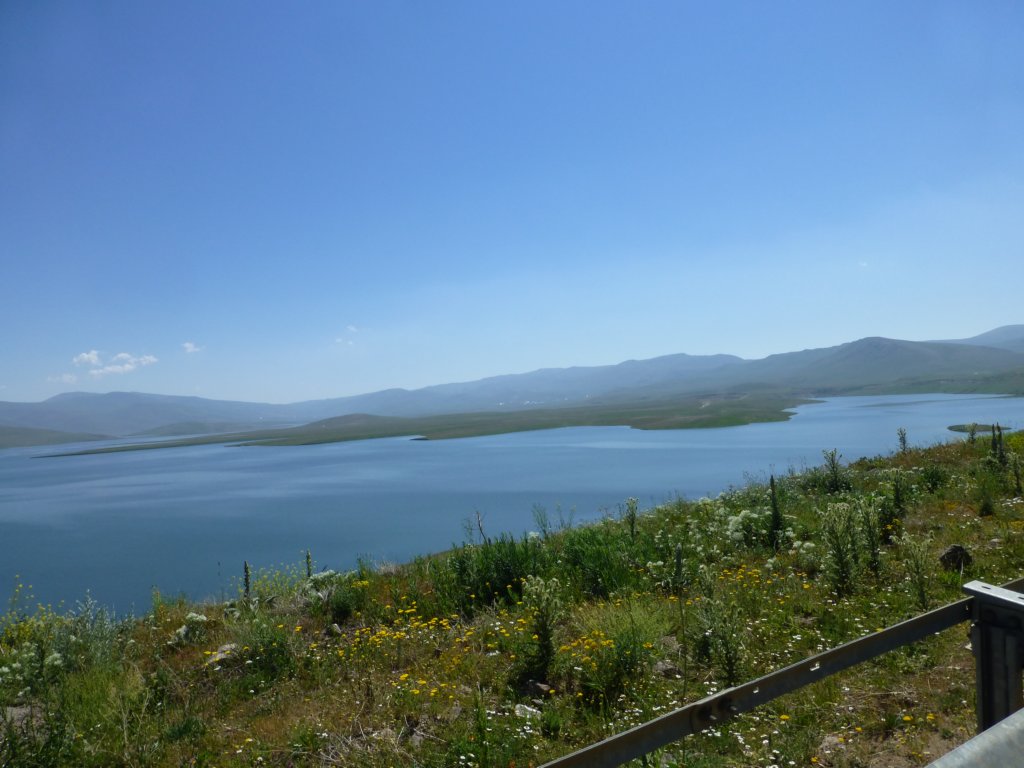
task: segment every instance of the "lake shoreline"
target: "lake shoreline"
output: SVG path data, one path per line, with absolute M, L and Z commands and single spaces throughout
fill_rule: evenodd
M 717 429 L 640 430 L 623 427 L 576 427 L 446 440 L 413 440 L 408 437 L 231 451 L 221 444 L 76 456 L 49 462 L 33 462 L 31 448 L 0 451 L 0 560 L 5 591 L 15 573 L 21 574 L 44 602 L 72 605 L 89 591 L 99 602 L 125 612 L 148 605 L 151 587 L 193 598 L 215 597 L 232 588 L 243 559 L 260 568 L 293 561 L 310 546 L 327 566 L 344 570 L 367 562 L 403 562 L 420 554 L 444 550 L 463 540 L 465 524 L 480 514 L 489 535 L 520 534 L 535 528 L 534 509 L 583 523 L 614 514 L 629 496 L 650 507 L 677 498 L 712 496 L 748 480 L 800 471 L 821 463 L 823 450 L 837 449 L 845 462 L 898 449 L 897 428 L 907 428 L 911 443 L 924 444 L 963 439 L 946 429 L 952 423 L 1024 424 L 1024 399 L 940 395 L 834 399 L 796 408 L 788 420 Z
M 703 396 L 645 403 L 499 412 L 458 413 L 423 417 L 381 417 L 358 414 L 338 417 L 296 427 L 236 433 L 201 435 L 178 439 L 132 443 L 47 454 L 40 458 L 51 458 L 216 444 L 247 447 L 312 445 L 394 437 L 419 438 L 425 440 L 443 440 L 572 427 L 624 426 L 642 430 L 706 429 L 789 420 L 795 407 L 815 403 L 821 399 L 792 396 Z

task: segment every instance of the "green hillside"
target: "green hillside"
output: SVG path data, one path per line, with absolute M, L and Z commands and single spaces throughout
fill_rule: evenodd
M 733 426 L 750 423 L 787 420 L 790 414 L 785 411 L 809 400 L 780 394 L 711 395 L 663 400 L 617 403 L 581 407 L 500 412 L 465 413 L 423 417 L 389 417 L 355 414 L 325 420 L 294 428 L 199 436 L 182 439 L 123 445 L 56 454 L 60 456 L 118 452 L 221 443 L 250 446 L 304 445 L 399 436 L 418 436 L 428 439 L 448 439 L 523 431 L 584 426 L 626 426 L 642 429 L 677 429 Z
M 42 446 L 109 439 L 108 436 L 86 433 L 76 433 L 27 427 L 0 426 L 0 448 Z
M 665 401 L 640 402 L 557 409 L 537 409 L 507 413 L 484 412 L 418 418 L 340 417 L 288 430 L 279 438 L 246 443 L 257 445 L 298 445 L 385 436 L 417 435 L 430 439 L 445 439 L 532 430 L 586 426 L 627 426 L 639 429 L 678 429 L 732 426 L 755 422 L 786 420 L 789 416 L 784 410 L 809 401 L 783 396 L 709 396 Z
M 197 604 L 157 595 L 144 617 L 117 619 L 91 604 L 68 610 L 33 606 L 26 586 L 0 621 L 0 764 L 7 766 L 392 766 L 533 766 L 733 685 L 961 597 L 960 585 L 975 578 L 998 584 L 1024 574 L 1023 435 L 997 441 L 980 434 L 977 439 L 862 460 L 847 468 L 832 451 L 821 467 L 728 491 L 714 499 L 682 500 L 644 511 L 631 499 L 602 523 L 580 527 L 536 509 L 536 534 L 514 539 L 471 522 L 472 538 L 451 550 L 398 566 L 364 563 L 352 573 L 321 570 L 337 553 L 318 552 L 292 570 L 249 572 L 236 562 L 237 594 L 228 604 Z M 974 665 L 962 625 L 813 685 L 655 754 L 647 765 L 722 767 L 742 765 L 923 765 L 974 734 Z M 952 544 L 965 546 L 971 561 L 945 569 L 938 558 Z

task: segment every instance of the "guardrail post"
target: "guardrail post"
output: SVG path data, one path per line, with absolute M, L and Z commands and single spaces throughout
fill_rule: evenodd
M 1024 594 L 978 581 L 971 581 L 962 590 L 973 597 L 972 610 L 971 642 L 976 664 L 976 703 L 978 730 L 983 731 L 1024 707 L 1024 692 L 1022 688 L 1024 653 Z

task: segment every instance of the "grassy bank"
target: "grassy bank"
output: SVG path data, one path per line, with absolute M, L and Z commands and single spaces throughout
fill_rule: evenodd
M 148 615 L 121 622 L 91 604 L 56 613 L 19 596 L 0 622 L 0 705 L 3 709 L 0 764 L 108 766 L 532 766 L 716 691 L 960 597 L 960 584 L 975 577 L 997 584 L 1024 574 L 1024 505 L 1020 465 L 1024 439 L 978 434 L 973 441 L 903 451 L 846 466 L 830 451 L 822 467 L 729 491 L 714 499 L 679 501 L 646 512 L 627 499 L 616 516 L 578 529 L 537 511 L 537 533 L 517 540 L 478 529 L 462 547 L 400 566 L 364 566 L 353 573 L 322 572 L 312 558 L 290 570 L 239 574 L 238 597 L 230 603 L 196 605 L 155 596 Z M 652 764 L 669 766 L 922 765 L 974 733 L 973 663 L 962 626 L 839 675 L 661 752 Z M 966 547 L 972 563 L 944 569 L 938 556 L 953 543 Z
M 785 421 L 792 415 L 786 410 L 811 401 L 795 395 L 761 395 L 707 396 L 565 408 L 541 408 L 518 411 L 467 413 L 420 417 L 389 417 L 359 414 L 338 417 L 291 428 L 199 436 L 172 440 L 112 446 L 58 454 L 54 456 L 82 455 L 224 443 L 249 446 L 281 446 L 308 445 L 389 437 L 416 436 L 437 440 L 569 427 L 596 426 L 625 426 L 640 429 L 676 429 L 722 427 L 760 422 Z

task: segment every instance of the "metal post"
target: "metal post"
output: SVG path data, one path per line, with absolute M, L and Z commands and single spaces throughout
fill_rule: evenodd
M 976 662 L 977 718 L 979 733 L 1024 707 L 1024 692 L 1022 688 L 1024 651 L 1024 595 L 979 581 L 973 581 L 963 586 L 964 591 L 973 597 L 971 639 Z

